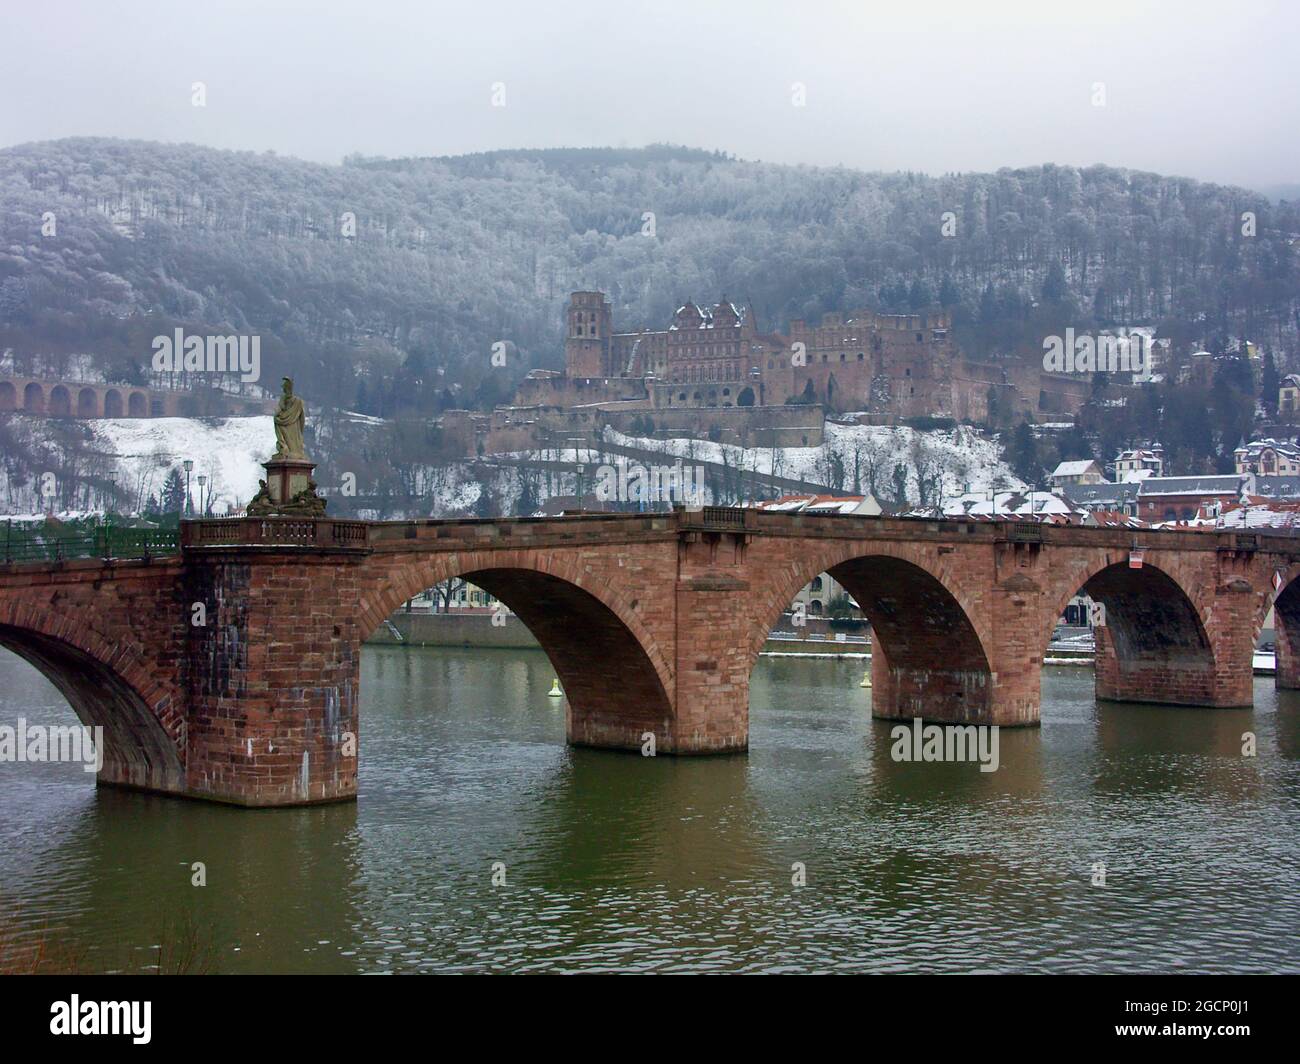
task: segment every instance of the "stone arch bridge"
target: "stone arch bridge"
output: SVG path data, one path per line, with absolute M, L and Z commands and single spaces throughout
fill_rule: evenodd
M 451 576 L 466 577 L 513 608 L 547 651 L 567 695 L 567 734 L 572 743 L 632 751 L 652 732 L 659 754 L 723 754 L 748 748 L 748 679 L 765 639 L 801 587 L 825 570 L 849 590 L 873 625 L 874 716 L 1010 726 L 1038 723 L 1041 660 L 1068 599 L 1082 590 L 1104 605 L 1106 625 L 1098 631 L 1096 683 L 1098 698 L 1221 707 L 1251 704 L 1253 641 L 1276 599 L 1278 685 L 1300 687 L 1300 539 L 1268 534 L 1114 530 L 1038 525 L 769 513 L 709 507 L 694 512 L 531 519 L 382 522 L 244 518 L 183 522 L 179 550 L 134 560 L 91 558 L 0 565 L 0 642 L 33 663 L 60 688 L 84 723 L 104 727 L 106 755 L 99 782 L 254 806 L 345 800 L 356 794 L 361 644 L 405 599 Z
M 143 418 L 179 415 L 183 393 L 130 385 L 94 383 L 2 375 L 0 379 L 0 412 L 13 411 L 56 417 L 95 418 Z

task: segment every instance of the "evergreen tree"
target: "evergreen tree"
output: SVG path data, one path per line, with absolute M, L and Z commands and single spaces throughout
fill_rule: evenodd
M 165 479 L 161 497 L 161 509 L 163 513 L 168 514 L 182 513 L 184 507 L 185 491 L 184 479 L 178 467 L 171 467 Z
M 939 294 L 939 302 L 945 309 L 958 305 L 961 300 L 960 292 L 949 275 L 944 275 L 941 284 Z
M 934 293 L 930 285 L 923 278 L 918 278 L 913 281 L 908 294 L 908 306 L 913 311 L 921 311 L 933 305 L 935 301 Z
M 1271 350 L 1265 350 L 1261 358 L 1260 387 L 1260 400 L 1265 409 L 1275 414 L 1277 407 L 1280 379 Z
M 998 306 L 994 288 L 991 281 L 985 287 L 981 295 L 979 318 L 980 322 L 986 324 L 991 323 L 998 318 Z
M 1022 421 L 1016 428 L 1013 434 L 1007 460 L 1017 475 L 1033 487 L 1037 486 L 1042 476 L 1042 470 L 1039 459 L 1037 441 L 1028 422 Z
M 1044 301 L 1058 303 L 1064 299 L 1068 292 L 1064 269 L 1059 261 L 1052 261 L 1042 288 L 1042 297 Z

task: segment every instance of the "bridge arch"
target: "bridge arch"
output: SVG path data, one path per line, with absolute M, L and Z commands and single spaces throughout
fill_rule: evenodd
M 95 389 L 83 387 L 78 393 L 77 404 L 77 417 L 82 418 L 97 418 L 99 402 Z
M 1066 569 L 1069 590 L 1057 589 L 1048 599 L 1037 642 L 1039 661 L 1047 653 L 1054 629 L 1072 597 L 1083 594 L 1103 607 L 1099 625 L 1094 625 L 1096 696 L 1105 700 L 1202 705 L 1216 705 L 1216 683 L 1219 670 L 1214 644 L 1208 633 L 1194 595 L 1173 572 L 1146 559 L 1139 568 L 1131 568 L 1127 555 L 1116 561 L 1112 553 Z
M 124 410 L 122 395 L 117 389 L 110 389 L 106 391 L 104 398 L 104 416 L 107 418 L 122 418 Z
M 24 389 L 24 399 L 23 408 L 25 412 L 40 414 L 45 413 L 45 395 L 42 386 L 34 381 L 26 385 Z
M 798 592 L 824 571 L 843 586 L 855 600 L 872 627 L 872 715 L 892 719 L 926 718 L 980 722 L 991 716 L 993 680 L 987 621 L 968 598 L 961 580 L 935 548 L 911 543 L 878 542 L 868 546 L 835 540 L 785 569 L 783 576 L 760 590 L 748 633 L 748 676 L 771 631 Z
M 49 412 L 51 416 L 60 417 L 72 416 L 72 405 L 70 392 L 66 386 L 58 384 L 51 389 L 49 399 Z
M 1255 617 L 1253 637 L 1258 639 L 1271 606 L 1274 617 L 1275 667 L 1275 686 L 1284 689 L 1300 689 L 1300 564 L 1277 568 L 1281 575 L 1280 588 L 1275 587 L 1273 596 L 1263 595 Z
M 6 381 L 0 381 L 0 411 L 12 411 L 17 409 L 17 391 L 12 382 Z
M 148 416 L 148 404 L 146 395 L 142 392 L 138 391 L 133 391 L 129 394 L 127 415 L 132 418 L 143 418 Z
M 47 609 L 19 603 L 6 596 L 0 599 L 0 644 L 32 664 L 61 692 L 83 725 L 103 728 L 103 764 L 98 777 L 101 782 L 172 792 L 185 791 L 183 715 L 175 702 L 175 693 L 157 678 L 158 670 L 126 646 L 108 639 L 83 622 Z
M 433 555 L 400 563 L 389 575 L 376 598 L 363 610 L 360 625 L 363 640 L 369 636 L 390 614 L 421 591 L 453 578 L 464 579 L 488 592 L 512 610 L 535 637 L 553 665 L 568 701 L 568 737 L 573 744 L 640 749 L 644 732 L 653 732 L 661 744 L 673 734 L 673 671 L 666 656 L 634 608 L 605 581 L 587 571 L 578 556 L 559 560 L 544 551 L 490 552 Z

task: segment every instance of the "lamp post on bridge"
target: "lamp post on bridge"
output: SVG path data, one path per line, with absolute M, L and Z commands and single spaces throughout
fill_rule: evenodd
M 186 475 L 185 504 L 183 508 L 184 515 L 192 517 L 193 513 L 192 501 L 190 491 L 190 475 L 194 465 L 193 461 L 186 458 L 183 462 L 183 467 Z
M 196 479 L 200 490 L 200 505 L 199 512 L 201 517 L 207 517 L 207 505 L 205 501 L 205 494 L 204 490 L 208 479 L 207 475 L 199 474 Z
M 574 460 L 577 467 L 577 509 L 580 514 L 583 509 L 583 482 L 584 466 L 579 457 L 579 450 L 578 446 L 584 438 L 580 436 L 569 437 L 569 442 L 573 444 L 574 450 Z

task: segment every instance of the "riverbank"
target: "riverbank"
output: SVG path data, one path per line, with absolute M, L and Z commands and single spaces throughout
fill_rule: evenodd
M 394 613 L 375 631 L 367 642 L 380 645 L 400 645 L 416 647 L 439 647 L 515 649 L 540 648 L 535 637 L 514 614 L 467 608 L 443 613 L 416 611 Z M 847 633 L 778 631 L 771 633 L 761 652 L 764 657 L 861 660 L 869 663 L 871 656 L 870 637 Z M 1095 664 L 1091 641 L 1072 637 L 1051 644 L 1044 659 L 1044 665 L 1074 668 L 1090 668 Z M 1253 670 L 1256 675 L 1273 675 L 1275 670 L 1274 654 L 1258 652 L 1254 655 Z

